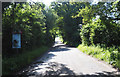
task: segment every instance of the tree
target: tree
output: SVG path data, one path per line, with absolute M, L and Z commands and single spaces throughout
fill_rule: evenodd
M 2 22 L 3 29 L 2 27 L 3 33 L 3 40 L 2 38 L 3 44 L 3 52 L 4 50 L 3 54 L 7 53 L 10 54 L 12 53 L 8 51 L 12 51 L 13 54 L 14 49 L 12 49 L 12 33 L 22 31 L 22 48 L 21 52 L 22 51 L 35 48 L 36 47 L 40 47 L 42 45 L 51 46 L 51 44 L 53 44 L 54 39 L 52 38 L 55 38 L 51 36 L 53 36 L 52 31 L 53 28 L 55 24 L 54 23 L 56 19 L 54 14 L 51 12 L 50 12 L 46 14 L 44 14 L 45 12 L 46 11 L 44 6 L 46 6 L 42 3 L 36 2 L 37 3 L 33 2 L 29 2 L 24 3 L 16 3 L 12 4 L 7 8 L 5 10 L 3 14 L 2 13 L 3 18 L 2 20 L 3 24 Z M 51 40 L 48 45 L 48 41 L 45 40 L 50 39 L 51 39 Z M 52 20 L 50 18 L 54 18 L 54 20 Z M 49 19 L 51 20 L 50 22 L 49 21 L 48 23 Z M 53 23 L 50 23 L 51 21 Z M 48 34 L 50 35 L 48 36 L 47 34 Z M 48 33 L 46 32 L 50 32 Z
M 85 8 L 80 9 L 79 13 L 76 15 L 72 17 L 76 17 L 74 18 L 78 17 L 83 16 L 83 20 L 85 21 L 80 34 L 82 39 L 82 42 L 88 45 L 99 44 L 99 43 L 101 44 L 105 44 L 107 46 L 118 45 L 120 45 L 116 42 L 120 40 L 120 39 L 117 39 L 119 35 L 118 34 L 120 31 L 118 30 L 119 28 L 118 23 L 116 23 L 116 19 L 118 19 L 119 18 L 119 10 L 117 8 L 117 6 L 114 6 L 116 3 L 116 5 L 120 3 L 118 2 L 120 1 L 112 3 L 108 2 L 99 2 L 98 4 L 94 5 L 90 4 L 90 3 L 85 6 Z M 117 10 L 115 14 L 115 9 L 117 9 L 118 11 L 118 13 Z M 114 7 L 113 9 L 113 5 Z
M 65 2 L 60 3 L 62 2 L 53 2 L 52 4 L 52 8 L 56 11 L 59 17 L 57 21 L 57 23 L 59 27 L 59 29 L 64 41 L 65 42 L 69 45 L 74 46 L 76 46 L 81 42 L 80 39 L 79 31 L 80 27 L 78 25 L 82 22 L 78 21 L 82 19 L 80 18 L 74 18 L 72 17 L 76 12 L 77 11 L 79 10 L 77 6 L 78 5 L 73 4 L 75 3 Z

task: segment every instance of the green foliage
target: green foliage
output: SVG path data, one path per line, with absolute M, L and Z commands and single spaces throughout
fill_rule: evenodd
M 5 75 L 9 74 L 13 74 L 15 72 L 19 70 L 25 66 L 30 63 L 37 57 L 41 56 L 41 54 L 45 52 L 48 48 L 49 47 L 51 47 L 54 43 L 56 28 L 56 24 L 57 16 L 55 12 L 51 9 L 47 10 L 45 10 L 45 5 L 42 3 L 36 2 L 23 2 L 25 3 L 17 2 L 19 3 L 15 3 L 8 6 L 10 7 L 5 8 L 3 13 L 2 16 L 2 41 L 3 61 L 3 74 Z M 12 33 L 17 32 L 17 34 L 20 30 L 22 32 L 21 36 L 21 40 L 22 48 L 18 49 L 19 50 L 19 54 L 20 55 L 16 54 L 16 49 L 13 49 L 12 46 Z M 39 49 L 34 50 L 32 49 L 38 48 L 39 46 Z M 34 51 L 29 51 L 32 50 Z
M 57 22 L 57 24 L 59 28 L 60 32 L 59 32 L 63 39 L 63 42 L 66 42 L 68 45 L 73 46 L 77 46 L 80 42 L 81 44 L 80 34 L 79 36 L 79 31 L 80 27 L 77 25 L 80 25 L 78 24 L 82 22 L 78 21 L 82 19 L 80 18 L 75 18 L 71 17 L 77 12 L 75 11 L 80 10 L 77 8 L 79 8 L 76 4 L 68 2 L 62 2 L 64 3 L 57 2 L 53 2 L 51 6 L 52 6 L 55 11 L 56 11 L 58 16 L 59 16 Z
M 31 49 L 35 47 L 38 47 L 43 45 L 47 45 L 51 46 L 54 42 L 55 34 L 53 36 L 54 31 L 55 33 L 55 29 L 54 29 L 56 24 L 55 23 L 56 19 L 57 19 L 55 15 L 54 13 L 53 15 L 53 11 L 49 10 L 50 11 L 52 12 L 46 12 L 44 4 L 42 3 L 36 2 L 38 3 L 34 3 L 28 2 L 30 3 L 25 2 L 23 3 L 15 3 L 8 6 L 10 7 L 6 8 L 5 9 L 3 15 L 2 13 L 3 18 L 2 20 L 3 24 L 2 22 L 3 27 L 2 25 L 3 34 L 2 39 L 3 37 L 3 48 L 2 50 L 4 51 L 3 54 L 8 54 L 12 53 L 8 51 L 15 51 L 12 48 L 12 34 L 13 32 L 17 32 L 22 31 L 22 49 L 20 50 L 26 50 Z M 49 41 L 49 45 L 48 43 Z
M 21 70 L 22 70 L 22 68 L 26 66 L 27 65 L 28 65 L 33 62 L 36 58 L 40 56 L 44 53 L 49 49 L 49 47 L 43 46 L 42 47 L 29 51 L 25 51 L 25 53 L 19 54 L 16 55 L 16 56 L 9 58 L 4 58 L 2 62 L 2 66 L 3 70 L 2 69 L 3 75 L 13 75 L 11 74 L 15 75 L 15 72 L 17 72 Z
M 78 14 L 72 17 L 76 18 L 79 17 L 85 17 L 83 19 L 83 23 L 86 24 L 91 22 L 91 20 L 94 16 L 95 9 L 93 9 L 93 8 L 90 4 L 89 2 L 84 3 L 83 2 L 79 3 L 79 5 L 80 3 L 82 8 L 81 9 L 80 7 L 78 12 L 77 10 Z M 83 5 L 84 5 L 84 6 L 83 7 Z
M 107 26 L 108 24 L 107 22 L 106 24 L 101 21 L 103 20 L 97 19 L 98 20 L 94 21 L 91 23 L 84 25 L 83 26 L 82 30 L 81 28 L 81 33 L 80 34 L 82 39 L 82 43 L 86 45 L 87 45 L 93 44 L 92 45 L 96 44 L 94 45 L 99 44 L 105 44 L 106 46 L 119 45 L 118 41 L 120 41 L 119 37 L 120 38 L 119 34 L 120 32 L 120 27 L 114 23 L 109 23 L 109 27 Z
M 2 15 L 2 28 L 3 32 L 2 33 L 3 49 L 3 54 L 5 54 L 5 56 L 9 56 L 5 53 L 11 54 L 12 48 L 12 32 L 17 32 L 22 31 L 22 52 L 25 48 L 26 50 L 36 48 L 34 47 L 39 47 L 44 45 L 51 46 L 54 42 L 57 33 L 58 35 L 62 37 L 62 41 L 67 44 L 71 46 L 79 46 L 80 50 L 90 55 L 96 56 L 95 57 L 108 62 L 111 64 L 120 68 L 120 46 L 120 42 L 119 44 L 120 38 L 120 21 L 117 20 L 120 20 L 120 0 L 113 2 L 112 3 L 108 2 L 98 2 L 100 3 L 94 5 L 88 2 L 54 2 L 51 4 L 51 8 L 45 10 L 45 5 L 42 3 L 17 3 L 13 4 L 7 3 L 3 8 L 4 11 Z M 5 68 L 5 70 L 11 70 L 10 66 L 15 65 L 12 69 L 16 69 L 18 67 L 17 63 L 18 62 L 14 59 L 10 58 L 11 62 L 10 62 L 6 59 L 5 64 L 6 66 L 9 62 L 12 65 L 8 64 L 9 68 Z M 30 63 L 32 58 L 27 58 L 27 62 Z M 83 24 L 81 28 L 80 29 L 79 24 Z M 83 45 L 79 45 L 82 42 Z M 85 45 L 87 46 L 82 46 Z M 30 57 L 32 56 L 27 56 Z M 14 61 L 13 63 L 12 60 Z
M 73 16 L 75 18 L 83 16 L 83 19 L 84 23 L 81 29 L 80 35 L 82 40 L 82 42 L 83 45 L 78 45 L 80 46 L 78 48 L 82 51 L 90 55 L 96 56 L 95 57 L 108 62 L 109 63 L 119 68 L 120 70 L 120 58 L 119 60 L 120 52 L 120 48 L 119 50 L 120 42 L 119 44 L 120 38 L 120 25 L 119 21 L 120 19 L 120 15 L 119 11 L 120 11 L 118 8 L 119 8 L 120 1 L 119 0 L 111 3 L 107 2 L 99 2 L 98 4 L 94 5 L 89 4 L 85 6 L 85 8 L 80 9 L 77 14 Z
M 89 24 L 88 24 L 84 26 L 81 30 L 80 34 L 82 41 L 83 44 L 86 45 L 90 45 L 90 28 Z
M 47 37 L 49 37 L 51 38 L 45 41 L 49 42 L 53 40 L 55 40 L 55 39 L 57 28 L 57 23 L 56 22 L 58 17 L 54 10 L 50 8 L 46 10 L 46 33 Z
M 120 53 L 118 52 L 118 48 L 113 47 L 103 48 L 99 45 L 95 46 L 85 46 L 81 44 L 81 45 L 78 46 L 78 49 L 83 52 L 89 55 L 91 55 L 101 60 L 108 62 L 108 63 L 113 65 L 114 66 L 119 68 L 120 70 L 120 64 L 119 66 L 120 58 L 119 60 Z
M 120 45 L 118 43 L 119 39 L 120 41 L 119 37 L 120 27 L 117 25 L 119 25 L 119 21 L 118 23 L 120 13 L 118 11 L 120 10 L 118 9 L 120 1 L 115 1 L 114 3 L 104 2 L 99 2 L 98 4 L 94 5 L 91 4 L 86 2 L 85 4 L 84 2 L 85 7 L 81 9 L 78 9 L 80 10 L 76 12 L 79 14 L 73 16 L 74 18 L 81 17 L 82 15 L 84 24 L 80 34 L 82 39 L 82 43 L 86 44 L 87 45 L 94 44 L 98 44 L 98 43 L 102 44 L 106 44 L 106 46 L 116 45 Z

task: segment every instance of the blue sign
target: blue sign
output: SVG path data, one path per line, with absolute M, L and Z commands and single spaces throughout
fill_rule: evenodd
M 12 48 L 21 48 L 21 34 L 13 34 L 12 37 Z

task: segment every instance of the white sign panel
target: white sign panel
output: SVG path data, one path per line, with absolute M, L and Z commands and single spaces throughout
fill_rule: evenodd
M 12 37 L 12 48 L 21 48 L 21 34 L 13 34 Z

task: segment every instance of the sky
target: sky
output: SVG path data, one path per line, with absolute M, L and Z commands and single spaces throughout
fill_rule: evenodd
M 26 0 L 28 1 L 41 2 L 42 2 L 47 6 L 49 6 L 50 5 L 52 1 L 56 1 L 54 0 Z M 97 4 L 98 0 L 94 0 L 92 4 Z M 80 0 L 76 0 L 78 1 Z M 88 0 L 88 1 L 89 1 L 90 0 Z
M 52 1 L 56 1 L 54 0 L 26 0 L 29 1 L 39 2 L 43 2 L 46 6 L 49 6 L 50 5 Z

